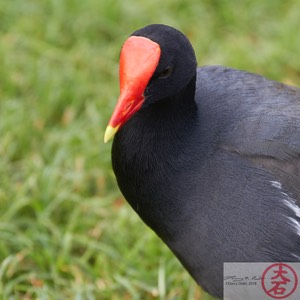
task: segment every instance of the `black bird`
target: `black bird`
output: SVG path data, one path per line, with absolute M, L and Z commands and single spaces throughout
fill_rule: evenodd
M 270 80 L 258 75 L 221 66 L 208 66 L 197 68 L 195 53 L 186 36 L 172 27 L 157 24 L 147 26 L 133 33 L 124 44 L 120 58 L 120 82 L 121 94 L 105 135 L 105 142 L 116 133 L 112 148 L 112 163 L 119 187 L 127 201 L 146 224 L 166 243 L 199 285 L 214 296 L 223 297 L 223 262 L 300 262 L 300 89 Z

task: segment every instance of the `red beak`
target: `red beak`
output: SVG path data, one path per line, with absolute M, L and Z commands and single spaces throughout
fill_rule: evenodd
M 114 135 L 122 125 L 126 123 L 131 116 L 140 109 L 145 99 L 144 96 L 144 92 L 159 62 L 161 50 L 158 44 L 144 37 L 136 36 L 130 36 L 122 47 L 120 58 L 120 68 L 119 72 L 120 80 L 120 96 L 105 132 L 104 140 L 105 144 Z

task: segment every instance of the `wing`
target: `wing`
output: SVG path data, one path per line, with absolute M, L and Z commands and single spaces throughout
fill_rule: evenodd
M 205 114 L 201 115 L 209 125 L 209 130 L 215 135 L 220 136 L 219 147 L 238 154 L 252 161 L 255 165 L 267 169 L 285 188 L 286 192 L 290 193 L 300 204 L 300 89 L 270 80 L 258 75 L 224 67 L 211 66 L 198 69 L 198 75 L 199 87 L 197 91 L 199 98 L 198 104 Z M 204 99 L 210 99 L 208 104 Z
M 282 113 L 276 116 L 267 114 L 263 117 L 255 117 L 243 120 L 233 128 L 231 139 L 228 139 L 222 146 L 231 152 L 236 152 L 250 160 L 256 165 L 264 168 L 271 172 L 275 177 L 280 182 L 286 187 L 286 191 L 292 193 L 290 194 L 300 202 L 300 118 L 292 118 Z
M 232 131 L 227 136 L 223 145 L 227 150 L 236 152 L 252 161 L 256 165 L 264 168 L 271 172 L 279 182 L 283 184 L 287 192 L 291 194 L 296 200 L 300 201 L 300 94 L 297 90 L 296 94 L 287 93 L 285 98 L 276 99 L 272 104 L 272 98 L 265 99 L 252 110 L 250 110 L 244 115 L 243 119 L 238 120 L 232 127 Z M 284 86 L 286 90 L 290 91 L 290 87 Z

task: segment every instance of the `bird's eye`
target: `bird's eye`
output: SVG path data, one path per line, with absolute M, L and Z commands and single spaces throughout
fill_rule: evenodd
M 159 74 L 159 78 L 165 78 L 169 77 L 172 73 L 173 72 L 173 68 L 170 66 L 169 66 L 161 72 Z

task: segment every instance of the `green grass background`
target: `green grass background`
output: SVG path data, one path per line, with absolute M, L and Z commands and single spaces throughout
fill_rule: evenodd
M 178 299 L 186 300 L 207 299 L 162 242 L 143 224 L 123 199 L 116 185 L 110 162 L 110 144 L 103 144 L 103 133 L 118 96 L 118 58 L 121 45 L 131 32 L 150 23 L 165 23 L 176 27 L 184 32 L 191 40 L 196 50 L 199 65 L 222 64 L 259 73 L 273 79 L 300 85 L 300 0 L 205 1 L 143 0 L 1 0 L 0 5 L 0 299 L 126 299 Z

